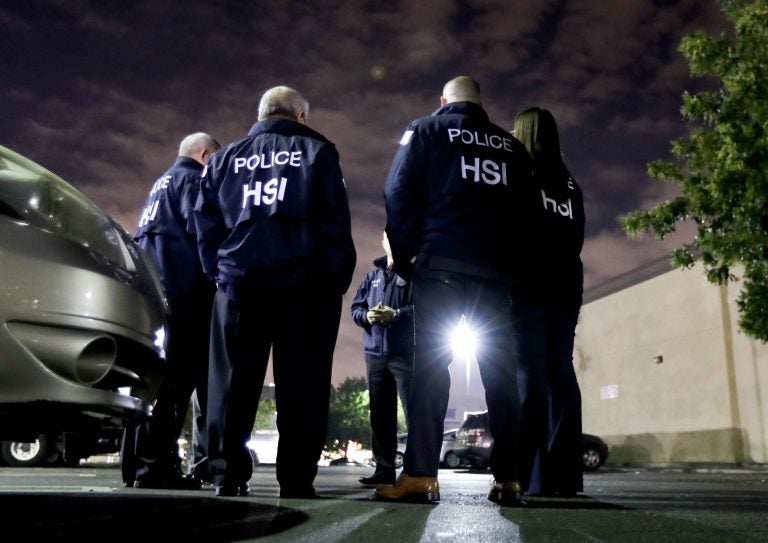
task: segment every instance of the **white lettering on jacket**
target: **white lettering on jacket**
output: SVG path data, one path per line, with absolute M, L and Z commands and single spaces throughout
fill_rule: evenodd
M 138 226 L 139 227 L 143 227 L 153 221 L 156 217 L 159 205 L 159 198 L 155 198 L 142 210 Z M 156 180 L 151 189 L 149 194 L 151 196 L 162 190 L 165 190 L 169 187 L 172 176 L 166 175 Z
M 279 152 L 272 151 L 268 153 L 256 154 L 249 157 L 234 157 L 234 172 L 238 173 L 242 168 L 252 171 L 258 168 L 267 169 L 276 166 L 283 166 L 300 167 L 301 163 L 301 151 L 277 151 Z
M 251 205 L 255 206 L 259 206 L 263 203 L 265 205 L 269 205 L 275 202 L 276 200 L 283 201 L 287 182 L 284 176 L 279 179 L 275 178 L 265 182 L 258 181 L 253 184 L 252 188 L 249 182 L 243 185 L 243 193 L 242 208 L 245 209 L 248 205 L 249 199 L 253 199 Z
M 159 200 L 156 199 L 151 203 L 142 211 L 140 220 L 137 227 L 142 227 L 148 224 L 154 220 L 156 216 L 159 204 Z
M 468 161 L 466 157 L 461 155 L 461 172 L 462 178 L 471 180 L 475 182 L 483 181 L 485 183 L 491 185 L 497 185 L 500 181 L 503 185 L 507 185 L 507 166 L 505 162 L 498 163 L 487 159 L 482 161 L 477 157 Z
M 490 147 L 494 149 L 503 149 L 508 151 L 512 151 L 512 138 L 506 138 L 495 134 L 491 134 L 463 129 L 455 128 L 448 128 L 448 138 L 451 143 L 457 140 L 464 144 L 470 144 L 482 147 Z
M 170 183 L 171 177 L 170 175 L 167 175 L 156 180 L 156 181 L 153 185 L 152 189 L 150 191 L 150 196 L 161 190 L 167 189 Z
M 563 216 L 573 219 L 572 203 L 570 198 L 566 201 L 562 203 L 558 203 L 554 198 L 548 198 L 545 191 L 541 188 L 541 193 L 545 210 L 550 211 L 554 213 L 558 213 Z M 551 209 L 549 208 L 551 203 Z

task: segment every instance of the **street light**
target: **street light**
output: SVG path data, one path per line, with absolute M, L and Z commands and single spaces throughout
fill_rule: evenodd
M 475 331 L 468 325 L 465 315 L 462 315 L 458 325 L 451 334 L 451 342 L 454 360 L 459 359 L 464 360 L 465 372 L 465 400 L 466 410 L 470 411 L 470 380 L 471 362 L 477 359 L 475 357 L 477 337 Z

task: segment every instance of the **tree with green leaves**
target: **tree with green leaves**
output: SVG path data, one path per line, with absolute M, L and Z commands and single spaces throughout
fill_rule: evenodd
M 259 402 L 254 425 L 254 430 L 276 430 L 276 416 L 277 412 L 276 407 L 276 403 L 274 399 L 269 399 L 261 398 Z
M 713 77 L 716 83 L 714 90 L 683 94 L 682 117 L 693 125 L 689 135 L 671 142 L 672 161 L 653 161 L 648 166 L 648 173 L 654 179 L 672 181 L 681 187 L 681 195 L 650 210 L 637 210 L 621 218 L 622 226 L 629 236 L 651 231 L 659 240 L 672 233 L 682 221 L 693 221 L 697 229 L 695 240 L 674 250 L 671 263 L 677 267 L 690 267 L 700 258 L 710 283 L 724 284 L 737 279 L 734 273 L 738 269 L 742 277 L 737 303 L 739 311 L 739 326 L 746 335 L 768 343 L 768 0 L 721 0 L 724 13 L 733 24 L 734 33 L 714 36 L 698 31 L 684 38 L 678 48 L 689 62 L 692 75 L 699 77 Z
M 364 448 L 371 448 L 371 435 L 369 419 L 369 398 L 367 380 L 359 376 L 358 378 L 348 378 L 336 387 L 331 389 L 326 449 L 332 452 L 342 452 L 346 450 L 348 441 L 359 441 L 363 443 Z

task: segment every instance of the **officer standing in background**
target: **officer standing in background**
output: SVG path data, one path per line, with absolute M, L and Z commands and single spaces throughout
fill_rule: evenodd
M 209 156 L 220 148 L 220 144 L 207 133 L 199 132 L 187 136 L 181 141 L 177 160 L 152 186 L 139 220 L 134 239 L 155 264 L 170 307 L 166 372 L 150 420 L 136 428 L 135 449 L 131 448 L 133 437 L 127 429 L 121 459 L 125 484 L 142 488 L 198 489 L 202 485 L 199 479 L 182 475 L 179 465 L 178 442 L 190 404 L 191 395 L 195 392 L 201 404 L 205 404 L 208 367 L 208 342 L 212 304 L 215 286 L 203 273 L 198 254 L 192 212 L 199 190 L 200 177 Z
M 365 359 L 370 402 L 370 421 L 372 432 L 372 450 L 377 468 L 372 476 L 359 478 L 360 483 L 366 485 L 394 484 L 396 472 L 394 463 L 397 450 L 397 428 L 398 396 L 407 417 L 407 396 L 413 364 L 413 307 L 410 283 L 394 272 L 392 254 L 386 233 L 382 233 L 382 244 L 387 255 L 374 260 L 374 269 L 367 273 L 357 291 L 351 306 L 351 315 L 354 323 L 363 328 Z
M 521 271 L 522 280 L 512 292 L 512 312 L 516 327 L 517 356 L 523 420 L 529 442 L 535 447 L 526 494 L 540 496 L 573 497 L 583 491 L 581 391 L 573 364 L 575 331 L 582 303 L 583 283 L 583 266 L 580 256 L 584 240 L 585 216 L 582 191 L 570 172 L 563 159 L 556 120 L 550 111 L 540 107 L 531 107 L 516 114 L 513 135 L 524 144 L 533 161 L 534 185 L 538 195 L 539 223 L 537 227 L 535 259 Z
M 459 76 L 445 83 L 439 109 L 430 116 L 415 120 L 407 127 L 393 161 L 384 189 L 387 217 L 386 231 L 392 246 L 396 273 L 407 276 L 411 271 L 415 319 L 415 359 L 408 401 L 408 439 L 402 472 L 394 486 L 380 486 L 373 491 L 376 499 L 435 502 L 439 500 L 438 470 L 450 384 L 449 365 L 452 361 L 451 334 L 464 318 L 477 335 L 477 359 L 486 394 L 491 432 L 494 440 L 490 463 L 495 482 L 487 498 L 498 503 L 519 506 L 525 454 L 519 409 L 515 361 L 511 354 L 512 323 L 509 296 L 514 261 L 527 258 L 515 241 L 523 236 L 523 216 L 528 200 L 522 194 L 531 187 L 531 162 L 523 145 L 502 128 L 492 123 L 483 107 L 478 84 L 468 76 Z
M 232 143 L 210 159 L 195 210 L 200 253 L 205 272 L 219 283 L 212 317 L 208 407 L 209 465 L 218 496 L 247 496 L 253 465 L 246 443 L 251 435 L 271 349 L 274 375 L 279 439 L 276 466 L 281 498 L 316 498 L 313 482 L 326 437 L 333 356 L 340 320 L 343 295 L 349 287 L 356 260 L 346 188 L 335 146 L 322 135 L 306 126 L 309 104 L 295 89 L 279 85 L 265 92 L 259 104 L 258 120 L 245 139 Z

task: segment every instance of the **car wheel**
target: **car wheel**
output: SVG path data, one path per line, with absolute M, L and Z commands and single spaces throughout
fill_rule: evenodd
M 603 459 L 599 450 L 593 446 L 587 444 L 582 447 L 582 463 L 584 471 L 593 471 L 599 468 L 603 464 Z
M 11 441 L 2 442 L 2 447 L 0 453 L 5 461 L 11 466 L 16 467 L 31 467 L 45 465 L 49 463 L 51 455 L 49 438 L 41 433 L 34 442 L 30 443 Z M 58 452 L 53 460 L 58 460 Z
M 444 461 L 445 466 L 452 469 L 458 468 L 461 464 L 461 458 L 452 451 L 448 451 L 445 456 Z
M 398 469 L 402 467 L 403 463 L 403 456 L 402 452 L 398 451 L 397 451 L 395 455 L 395 460 L 394 464 L 396 469 Z

